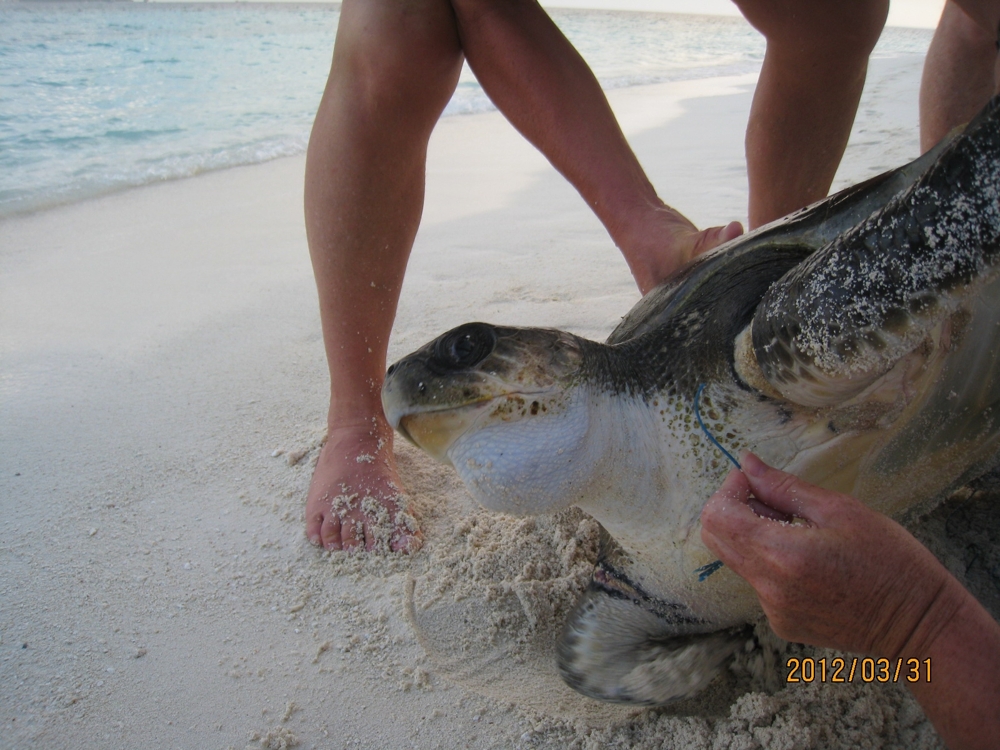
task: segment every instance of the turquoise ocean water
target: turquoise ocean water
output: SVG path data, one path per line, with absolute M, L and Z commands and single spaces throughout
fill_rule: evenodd
M 0 2 L 0 216 L 16 214 L 125 188 L 303 152 L 328 69 L 340 7 L 332 4 L 210 4 L 103 2 Z M 607 89 L 671 80 L 705 78 L 757 71 L 765 51 L 762 38 L 740 19 L 602 11 L 553 10 L 552 16 L 589 63 Z M 879 56 L 925 54 L 931 31 L 887 29 L 875 53 Z M 457 116 L 493 108 L 467 68 L 444 115 Z

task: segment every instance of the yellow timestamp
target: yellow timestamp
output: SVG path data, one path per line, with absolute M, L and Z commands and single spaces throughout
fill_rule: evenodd
M 922 682 L 931 683 L 931 658 L 920 660 L 915 658 L 890 660 L 886 658 L 855 657 L 846 659 L 840 657 L 815 659 L 810 657 L 802 658 L 791 657 L 785 663 L 789 671 L 786 676 L 786 683 L 851 683 L 857 681 L 868 683 L 876 682 L 885 683 L 902 681 L 911 683 Z

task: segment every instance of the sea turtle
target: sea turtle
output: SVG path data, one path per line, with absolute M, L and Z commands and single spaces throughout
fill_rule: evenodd
M 700 540 L 699 511 L 729 470 L 726 457 L 706 438 L 710 432 L 732 452 L 750 448 L 766 461 L 822 486 L 857 496 L 873 508 L 897 518 L 920 512 L 945 493 L 995 468 L 1000 456 L 1000 101 L 996 98 L 966 129 L 924 156 L 726 244 L 698 260 L 643 298 L 603 344 L 557 330 L 470 323 L 453 329 L 390 367 L 382 398 L 389 421 L 418 447 L 453 466 L 477 500 L 490 509 L 519 515 L 545 513 L 575 504 L 598 520 L 607 533 L 589 587 L 569 619 L 557 650 L 560 673 L 571 686 L 596 699 L 647 705 L 662 704 L 694 694 L 708 683 L 746 636 L 739 630 L 760 617 L 759 603 L 749 585 L 718 562 Z M 696 398 L 705 429 L 695 420 Z

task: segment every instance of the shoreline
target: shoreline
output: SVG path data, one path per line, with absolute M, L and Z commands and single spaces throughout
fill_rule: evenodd
M 205 176 L 219 171 L 265 164 L 287 158 L 302 158 L 306 147 L 295 143 L 308 143 L 308 131 L 299 136 L 281 136 L 284 140 L 278 145 L 272 143 L 266 146 L 267 139 L 256 144 L 256 148 L 286 152 L 251 161 L 237 161 L 219 166 L 210 165 L 217 155 L 202 154 L 198 157 L 210 166 L 194 166 L 192 171 L 165 177 L 155 177 L 143 182 L 132 182 L 78 188 L 67 194 L 56 193 L 19 200 L 14 207 L 0 207 L 0 222 L 32 215 L 148 187 Z M 621 92 L 642 91 L 646 89 L 652 91 L 661 86 L 712 86 L 714 81 L 725 81 L 744 77 L 756 79 L 759 72 L 759 63 L 755 71 L 738 73 L 714 67 L 699 67 L 677 70 L 654 81 L 637 83 L 623 83 L 605 88 L 605 94 L 613 100 Z M 448 112 L 442 116 L 442 122 L 454 118 L 496 113 L 496 109 L 486 100 L 486 110 Z M 872 60 L 905 59 L 909 56 L 895 53 L 893 57 L 879 58 L 877 49 Z M 75 3 L 79 0 L 45 0 L 54 3 Z M 335 3 L 305 3 L 305 5 L 339 5 Z M 286 9 L 293 4 L 276 3 Z M 197 5 L 209 6 L 213 3 L 193 3 Z M 255 148 L 245 144 L 240 149 Z M 216 3 L 224 6 L 238 3 Z M 607 86 L 610 82 L 604 81 L 601 86 Z M 665 14 L 670 15 L 697 15 L 693 14 Z M 167 3 L 179 5 L 187 3 Z
M 0 226 L 5 222 L 39 215 L 128 193 L 132 191 L 148 189 L 177 182 L 184 182 L 231 170 L 257 167 L 287 160 L 303 160 L 305 156 L 305 147 L 298 153 L 282 154 L 261 160 L 200 169 L 192 173 L 154 179 L 146 182 L 98 187 L 59 197 L 55 196 L 41 197 L 33 200 L 23 207 L 0 211 Z M 725 92 L 736 81 L 755 82 L 759 71 L 751 73 L 718 75 L 705 77 L 682 78 L 628 85 L 607 89 L 605 93 L 609 100 L 618 99 L 625 101 L 652 96 L 666 96 L 672 100 L 687 96 L 702 97 L 716 94 L 709 93 L 685 94 L 700 89 L 705 92 Z M 490 108 L 480 111 L 459 111 L 443 114 L 438 125 L 456 119 L 472 118 L 500 114 L 491 104 Z M 44 0 L 50 2 L 76 3 L 81 0 Z M 624 117 L 621 128 L 629 135 Z M 674 87 L 678 88 L 677 92 L 671 91 Z
M 588 702 L 552 680 L 546 645 L 587 568 L 585 557 L 561 558 L 554 540 L 590 539 L 585 520 L 569 514 L 528 523 L 478 509 L 450 471 L 397 441 L 400 467 L 425 528 L 426 545 L 413 557 L 375 558 L 318 552 L 305 541 L 301 511 L 325 421 L 326 368 L 301 213 L 302 157 L 292 157 L 131 190 L 0 222 L 0 491 L 0 666 L 0 739 L 14 748 L 248 747 L 657 748 L 667 737 L 676 748 L 788 746 L 846 748 L 865 742 L 938 749 L 937 736 L 905 690 L 896 686 L 809 686 L 747 692 L 730 705 L 707 698 L 690 711 L 621 709 Z M 639 297 L 623 260 L 576 192 L 496 112 L 442 120 L 429 147 L 426 203 L 388 352 L 391 361 L 454 325 L 474 319 L 562 328 L 596 339 L 606 335 Z M 662 197 L 703 226 L 746 216 L 743 135 L 753 80 L 743 76 L 706 93 L 672 83 L 609 92 L 631 143 Z M 875 61 L 836 188 L 916 156 L 916 61 Z M 518 588 L 524 564 L 548 565 L 552 576 Z M 450 662 L 440 643 L 463 650 Z

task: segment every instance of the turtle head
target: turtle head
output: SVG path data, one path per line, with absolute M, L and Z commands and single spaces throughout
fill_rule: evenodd
M 382 392 L 383 407 L 390 423 L 407 439 L 437 459 L 452 464 L 485 506 L 514 513 L 539 512 L 516 499 L 522 492 L 538 494 L 548 482 L 540 474 L 550 474 L 560 455 L 570 456 L 588 431 L 578 393 L 587 342 L 569 333 L 548 329 L 498 327 L 483 323 L 468 323 L 452 330 L 395 363 L 388 370 Z
M 492 424 L 509 424 L 529 419 L 541 418 L 565 399 L 566 393 L 578 378 L 581 360 L 580 340 L 568 333 L 547 329 L 499 327 L 474 321 L 455 328 L 390 366 L 382 391 L 383 408 L 391 425 L 413 443 L 437 459 L 448 462 L 448 450 L 459 437 L 473 429 L 481 429 Z

